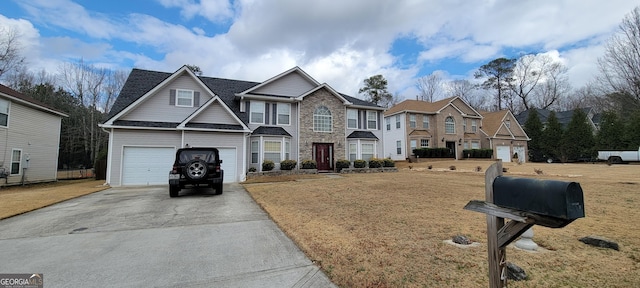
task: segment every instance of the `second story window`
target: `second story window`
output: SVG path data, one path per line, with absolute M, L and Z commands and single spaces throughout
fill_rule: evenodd
M 332 132 L 332 115 L 330 111 L 327 107 L 323 106 L 319 106 L 314 112 L 313 119 L 313 126 L 315 132 Z
M 455 132 L 455 123 L 453 117 L 449 116 L 445 119 L 445 133 L 448 134 L 454 134 Z
M 410 128 L 416 128 L 416 115 L 414 114 L 409 114 L 409 122 Z
M 277 124 L 280 125 L 289 125 L 290 123 L 290 117 L 291 105 L 288 103 L 278 103 L 277 106 Z
M 377 120 L 378 116 L 377 115 L 377 111 L 367 111 L 367 129 L 372 130 L 378 129 L 377 126 Z
M 505 123 L 506 127 L 509 128 L 510 128 L 510 120 L 506 120 Z
M 389 118 L 385 118 L 386 130 L 389 131 L 391 130 L 391 119 Z
M 472 132 L 475 132 L 473 133 L 477 132 L 477 121 L 475 120 L 471 120 L 471 128 Z
M 10 102 L 3 99 L 0 99 L 0 126 L 4 126 L 4 127 L 8 126 L 8 120 L 9 108 Z
M 250 106 L 250 123 L 255 124 L 264 124 L 265 103 L 261 101 L 251 101 Z
M 177 89 L 176 92 L 176 106 L 181 107 L 193 107 L 194 105 L 194 91 L 190 90 L 185 90 Z
M 423 122 L 422 124 L 424 129 L 429 129 L 429 118 L 427 114 L 424 114 L 423 117 Z
M 354 109 L 347 109 L 347 128 L 352 129 L 357 129 L 358 127 L 358 111 Z
M 401 115 L 396 115 L 395 118 L 396 125 L 396 129 L 399 129 L 401 127 L 400 116 Z
M 463 119 L 463 132 L 467 132 L 467 119 Z

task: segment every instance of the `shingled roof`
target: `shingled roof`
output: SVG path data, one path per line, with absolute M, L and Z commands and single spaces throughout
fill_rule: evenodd
M 131 72 L 121 91 L 108 115 L 107 119 L 110 119 L 122 111 L 127 107 L 165 80 L 170 77 L 173 73 L 153 71 L 134 68 Z M 261 83 L 254 82 L 219 78 L 198 76 L 201 81 L 226 104 L 239 119 L 245 123 L 249 122 L 249 112 L 240 112 L 240 102 L 236 100 L 235 95 Z M 361 106 L 382 108 L 372 103 L 340 93 L 341 96 L 354 105 Z
M 31 107 L 37 109 L 50 113 L 65 117 L 69 117 L 65 113 L 59 110 L 41 102 L 32 97 L 25 95 L 6 86 L 0 84 L 0 93 L 10 97 Z
M 452 97 L 444 99 L 434 102 L 430 102 L 415 100 L 405 100 L 395 105 L 388 110 L 384 114 L 385 116 L 389 116 L 397 113 L 406 111 L 410 112 L 431 113 L 435 113 L 444 107 L 452 101 L 456 97 Z

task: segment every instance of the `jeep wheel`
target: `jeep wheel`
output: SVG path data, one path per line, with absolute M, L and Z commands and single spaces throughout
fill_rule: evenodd
M 179 195 L 180 187 L 176 185 L 170 185 L 169 190 L 170 193 L 170 197 L 178 197 Z
M 215 195 L 219 195 L 223 194 L 223 183 L 216 183 L 212 185 L 215 190 Z
M 191 162 L 187 163 L 186 168 L 185 176 L 193 180 L 198 180 L 206 176 L 207 174 L 207 163 L 201 160 L 192 160 Z

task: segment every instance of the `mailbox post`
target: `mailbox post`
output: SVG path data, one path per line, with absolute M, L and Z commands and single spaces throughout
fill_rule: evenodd
M 485 201 L 472 200 L 463 209 L 484 213 L 487 215 L 487 229 L 489 273 L 490 288 L 506 287 L 507 278 L 506 273 L 506 246 L 516 239 L 534 224 L 552 228 L 562 228 L 577 219 L 584 217 L 584 206 L 583 193 L 579 183 L 558 181 L 507 177 L 503 176 L 502 162 L 498 161 L 487 169 L 485 173 Z M 505 218 L 512 220 L 505 224 Z

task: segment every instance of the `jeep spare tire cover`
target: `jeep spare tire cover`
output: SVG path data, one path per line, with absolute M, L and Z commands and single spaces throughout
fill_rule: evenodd
M 206 176 L 207 174 L 207 163 L 202 160 L 192 160 L 186 164 L 185 174 L 187 174 L 185 176 L 191 179 L 196 180 L 200 179 Z

